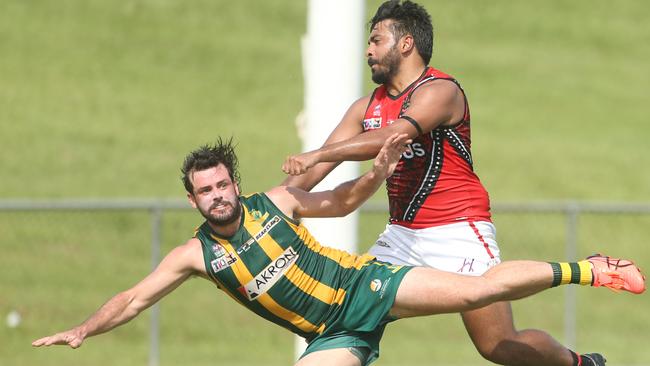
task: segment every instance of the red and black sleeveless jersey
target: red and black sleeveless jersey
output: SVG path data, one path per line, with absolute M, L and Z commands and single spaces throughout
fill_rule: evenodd
M 471 220 L 491 221 L 489 195 L 474 172 L 471 151 L 469 106 L 465 98 L 465 113 L 463 119 L 452 126 L 441 126 L 414 139 L 409 149 L 403 155 L 397 166 L 393 175 L 387 179 L 387 187 L 390 211 L 390 222 L 410 228 L 421 228 Z M 419 87 L 436 79 L 443 79 L 453 82 L 464 92 L 457 81 L 452 77 L 429 66 L 420 77 L 400 94 L 396 96 L 389 95 L 384 85 L 376 88 L 367 107 L 363 122 L 364 131 L 385 127 L 404 115 L 408 116 L 408 109 L 413 92 Z

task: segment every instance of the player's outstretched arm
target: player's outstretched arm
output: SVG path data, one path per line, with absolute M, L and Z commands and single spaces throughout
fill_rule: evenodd
M 306 191 L 310 191 L 328 175 L 341 162 L 324 162 L 318 164 L 302 161 L 303 158 L 308 159 L 312 154 L 297 154 L 287 158 L 287 161 L 292 161 L 299 165 L 309 165 L 310 169 L 301 175 L 288 175 L 281 185 L 285 186 L 298 188 Z M 363 132 L 361 121 L 370 100 L 370 96 L 366 96 L 359 99 L 352 104 L 346 112 L 342 119 L 325 141 L 324 146 L 329 145 L 355 137 Z
M 321 148 L 307 152 L 287 157 L 282 167 L 283 172 L 289 175 L 296 176 L 304 174 L 319 163 L 326 164 L 325 166 L 331 166 L 332 162 L 353 161 L 364 161 L 370 159 L 376 155 L 388 137 L 394 134 L 404 132 L 393 128 L 385 128 L 366 133 L 361 134 L 346 140 L 322 146 Z
M 410 105 L 402 116 L 385 127 L 357 134 L 344 140 L 326 144 L 319 149 L 287 157 L 282 167 L 286 174 L 298 176 L 309 172 L 311 168 L 319 165 L 324 162 L 362 161 L 374 158 L 387 138 L 395 133 L 402 134 L 408 134 L 409 138 L 413 139 L 420 135 L 427 133 L 441 125 L 450 125 L 461 121 L 465 111 L 465 100 L 464 95 L 457 85 L 447 80 L 436 80 L 419 87 L 412 95 Z M 363 117 L 363 113 L 356 121 L 358 127 Z
M 86 338 L 106 332 L 129 321 L 177 287 L 191 275 L 201 270 L 201 249 L 197 239 L 192 239 L 182 246 L 177 247 L 165 257 L 154 271 L 134 287 L 118 294 L 113 297 L 83 323 L 71 329 L 32 341 L 33 346 L 67 345 L 73 348 L 79 348 Z
M 282 211 L 293 217 L 336 217 L 345 216 L 357 208 L 370 197 L 393 172 L 407 146 L 410 141 L 406 134 L 394 134 L 388 138 L 374 160 L 373 168 L 359 178 L 344 183 L 331 190 L 311 193 L 297 188 L 279 186 L 266 193 Z

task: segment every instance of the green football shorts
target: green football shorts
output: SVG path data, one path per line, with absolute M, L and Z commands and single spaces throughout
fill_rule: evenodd
M 345 298 L 341 306 L 336 308 L 325 320 L 325 328 L 323 332 L 309 341 L 308 347 L 301 357 L 316 351 L 339 348 L 350 348 L 353 353 L 362 360 L 362 365 L 367 365 L 377 359 L 379 354 L 379 344 L 386 324 L 396 319 L 388 314 L 393 305 L 399 286 L 405 274 L 414 267 L 394 265 L 380 261 L 374 260 L 367 263 L 347 281 Z

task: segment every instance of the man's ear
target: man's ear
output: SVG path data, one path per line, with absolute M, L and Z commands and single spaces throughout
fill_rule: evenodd
M 235 191 L 238 197 L 240 194 L 239 184 L 238 181 L 235 185 Z
M 402 53 L 407 53 L 414 49 L 414 39 L 412 35 L 408 34 L 407 34 L 400 39 L 400 43 L 399 45 L 401 54 Z
M 196 209 L 197 207 L 197 206 L 194 195 L 193 194 L 188 192 L 187 195 L 187 197 L 189 201 L 192 208 Z

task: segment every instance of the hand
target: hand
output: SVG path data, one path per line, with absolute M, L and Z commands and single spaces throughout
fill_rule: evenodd
M 84 339 L 84 337 L 81 332 L 76 328 L 63 332 L 58 333 L 50 336 L 41 338 L 32 342 L 32 346 L 37 347 L 43 346 L 58 345 L 68 345 L 72 348 L 76 348 L 80 347 Z
M 408 145 L 413 141 L 408 138 L 408 134 L 397 134 L 397 133 L 390 136 L 385 142 L 375 159 L 373 165 L 373 171 L 377 174 L 383 175 L 386 178 L 392 175 L 397 164 L 401 158 L 403 152 L 404 152 L 408 149 Z
M 305 173 L 312 167 L 318 163 L 318 160 L 314 151 L 304 153 L 287 157 L 282 167 L 283 172 L 289 175 L 300 175 Z

